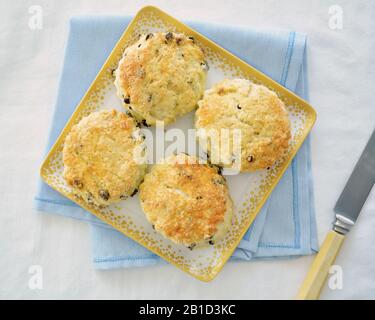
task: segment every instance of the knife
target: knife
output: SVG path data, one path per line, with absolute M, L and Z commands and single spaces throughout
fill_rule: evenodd
M 335 259 L 342 245 L 346 235 L 355 223 L 366 200 L 375 182 L 375 130 L 374 130 L 362 154 L 355 167 L 334 208 L 335 216 L 332 230 L 329 231 L 315 259 L 314 260 L 297 296 L 298 300 L 309 300 L 318 299 L 327 278 L 329 270 Z

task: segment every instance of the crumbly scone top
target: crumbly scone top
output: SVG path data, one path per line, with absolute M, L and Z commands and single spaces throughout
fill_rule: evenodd
M 123 102 L 124 107 L 135 116 L 137 120 L 149 125 L 155 124 L 156 120 L 163 121 L 167 124 L 173 122 L 179 117 L 193 110 L 196 106 L 197 102 L 202 96 L 204 91 L 208 66 L 202 50 L 195 42 L 193 38 L 180 34 L 168 32 L 169 33 L 153 33 L 142 35 L 136 43 L 126 49 L 115 73 L 116 78 L 115 83 L 119 95 Z
M 140 196 L 141 204 L 147 218 L 157 231 L 173 241 L 188 246 L 213 237 L 217 231 L 218 225 L 223 223 L 227 211 L 232 209 L 232 205 L 225 179 L 219 174 L 217 168 L 207 165 L 199 164 L 195 158 L 182 154 L 168 158 L 162 163 L 153 166 L 140 187 Z
M 216 130 L 220 136 L 221 129 L 228 129 L 231 133 L 231 140 L 233 135 L 232 130 L 238 128 L 241 132 L 241 171 L 253 171 L 259 169 L 263 169 L 272 166 L 285 152 L 288 146 L 291 135 L 290 123 L 284 103 L 279 98 L 276 93 L 262 85 L 258 85 L 244 79 L 237 79 L 229 80 L 227 79 L 220 82 L 205 92 L 202 100 L 198 102 L 199 107 L 196 113 L 195 124 L 197 129 Z M 218 150 L 222 153 L 224 161 L 219 164 L 229 168 L 232 165 L 233 155 L 228 152 L 224 154 L 227 150 Z M 208 151 L 212 151 L 213 145 L 208 144 Z
M 90 203 L 98 205 L 107 205 L 125 198 L 133 193 L 144 176 L 145 170 L 145 164 L 139 164 L 134 155 L 135 148 L 141 148 L 143 141 L 142 135 L 134 120 L 123 113 L 115 110 L 108 110 L 93 113 L 81 120 L 77 125 L 73 126 L 65 141 L 63 152 L 64 172 L 64 177 L 69 185 L 73 187 L 75 193 Z

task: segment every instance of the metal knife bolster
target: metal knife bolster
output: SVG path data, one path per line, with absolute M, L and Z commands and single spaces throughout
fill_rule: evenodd
M 335 214 L 335 220 L 333 224 L 333 230 L 343 235 L 347 234 L 355 223 L 349 219 L 348 219 L 342 215 L 338 214 Z
M 374 130 L 365 148 L 354 169 L 337 202 L 334 209 L 335 213 L 335 220 L 333 224 L 333 230 L 341 234 L 346 234 L 355 223 L 366 200 L 375 182 L 375 130 Z

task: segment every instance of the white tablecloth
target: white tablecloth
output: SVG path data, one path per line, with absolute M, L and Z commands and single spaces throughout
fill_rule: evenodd
M 162 266 L 110 271 L 95 271 L 91 262 L 89 230 L 87 224 L 51 215 L 37 214 L 32 207 L 38 173 L 52 115 L 67 34 L 69 16 L 81 14 L 134 14 L 149 1 L 106 0 L 56 1 L 41 0 L 37 3 L 43 10 L 43 29 L 29 29 L 30 6 L 37 5 L 34 1 L 8 1 L 0 1 L 0 279 L 0 298 L 103 298 L 220 299 L 289 299 L 294 297 L 314 257 L 240 263 L 229 263 L 212 283 L 202 283 L 171 266 Z M 370 135 L 375 126 L 374 84 L 375 80 L 375 19 L 375 1 L 334 0 L 343 10 L 343 29 L 332 30 L 329 26 L 329 8 L 332 2 L 327 0 L 313 1 L 236 1 L 236 5 L 229 1 L 155 1 L 151 2 L 178 18 L 246 25 L 261 28 L 283 28 L 307 33 L 309 37 L 309 49 L 308 53 L 311 103 L 317 110 L 318 120 L 312 134 L 313 169 L 319 238 L 321 243 L 333 219 L 333 206 Z M 375 298 L 375 194 L 373 190 L 363 209 L 357 224 L 350 233 L 336 262 L 343 269 L 343 288 L 335 290 L 325 288 L 321 297 L 325 299 L 364 298 Z M 29 284 L 33 265 L 41 266 L 43 273 L 43 289 L 32 289 Z

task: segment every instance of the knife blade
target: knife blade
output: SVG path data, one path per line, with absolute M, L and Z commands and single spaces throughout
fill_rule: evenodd
M 345 234 L 349 231 L 351 226 L 355 223 L 366 200 L 375 182 L 375 130 L 374 130 L 353 171 L 334 207 L 335 216 L 336 218 L 333 229 L 341 234 Z

